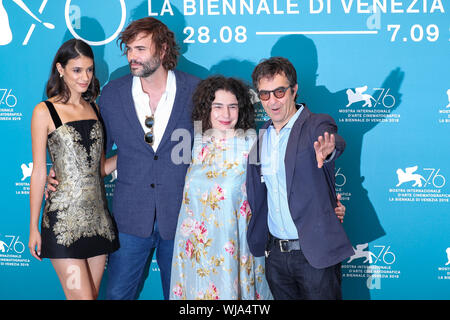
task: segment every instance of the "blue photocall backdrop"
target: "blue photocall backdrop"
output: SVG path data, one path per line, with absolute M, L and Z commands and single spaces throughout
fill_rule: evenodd
M 45 88 L 54 54 L 63 42 L 73 37 L 82 38 L 93 46 L 98 77 L 102 85 L 129 72 L 127 62 L 116 42 L 118 34 L 130 21 L 147 16 L 159 18 L 175 33 L 182 51 L 178 68 L 202 78 L 215 73 L 239 77 L 250 83 L 252 69 L 263 57 L 282 56 L 289 58 L 297 69 L 299 81 L 299 102 L 306 102 L 313 112 L 324 112 L 333 116 L 348 147 L 336 165 L 336 190 L 342 194 L 347 211 L 344 226 L 356 253 L 342 264 L 344 299 L 450 299 L 450 109 L 449 2 L 445 0 L 144 0 L 0 0 L 0 131 L 1 169 L 0 190 L 2 197 L 0 205 L 0 299 L 64 299 L 64 294 L 49 260 L 40 262 L 31 257 L 27 247 L 29 228 L 29 187 L 32 164 L 30 125 L 32 110 L 37 103 L 46 99 Z M 157 264 L 153 261 L 138 299 L 163 299 Z M 105 179 L 109 200 L 114 192 L 114 178 L 110 176 Z M 259 124 L 267 118 L 260 110 L 257 115 Z M 108 277 L 106 269 L 100 297 L 104 297 L 104 285 Z

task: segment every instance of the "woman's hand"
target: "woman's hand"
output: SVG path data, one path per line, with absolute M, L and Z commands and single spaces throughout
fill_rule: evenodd
M 40 261 L 43 261 L 40 257 L 41 251 L 41 236 L 38 230 L 31 230 L 30 233 L 29 241 L 28 245 L 31 255 Z

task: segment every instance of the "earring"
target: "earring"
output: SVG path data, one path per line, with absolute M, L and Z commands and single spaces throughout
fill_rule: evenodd
M 63 78 L 63 74 L 60 74 L 60 78 Z

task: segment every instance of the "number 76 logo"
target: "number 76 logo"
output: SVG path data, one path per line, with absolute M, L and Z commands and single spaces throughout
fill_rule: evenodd
M 23 253 L 25 249 L 25 245 L 20 241 L 19 240 L 19 236 L 7 235 L 3 236 L 6 238 L 10 238 L 10 242 L 8 239 L 9 244 L 5 243 L 5 242 L 0 240 L 0 252 L 5 253 L 9 253 L 12 249 L 15 253 L 19 254 Z
M 393 264 L 396 258 L 395 254 L 390 250 L 390 246 L 375 245 L 374 248 L 376 248 L 375 253 L 371 251 L 364 251 L 364 249 L 368 248 L 368 243 L 360 244 L 356 245 L 356 250 L 354 247 L 354 255 L 350 257 L 350 259 L 346 262 L 348 263 L 356 259 L 361 258 L 365 258 L 364 263 L 376 264 L 380 260 L 384 263 L 388 265 Z
M 17 98 L 11 93 L 12 89 L 0 89 L 0 106 L 6 104 L 7 107 L 12 108 L 16 106 L 17 102 Z
M 363 101 L 364 103 L 361 107 L 375 107 L 379 104 L 386 108 L 391 108 L 395 105 L 396 101 L 395 97 L 389 93 L 391 88 L 373 88 L 374 92 L 379 91 L 379 93 L 375 99 L 374 95 L 376 94 L 371 95 L 364 92 L 368 89 L 368 85 L 360 87 L 354 89 L 356 90 L 348 89 L 346 92 L 348 100 L 346 107 L 348 107 L 355 103 Z

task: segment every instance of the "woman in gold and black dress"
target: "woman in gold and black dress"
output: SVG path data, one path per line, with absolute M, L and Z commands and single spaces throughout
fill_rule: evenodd
M 108 210 L 102 177 L 112 172 L 116 165 L 116 157 L 105 159 L 104 152 L 104 131 L 99 112 L 94 102 L 99 93 L 99 83 L 95 76 L 94 59 L 92 49 L 84 41 L 73 39 L 64 43 L 59 49 L 54 59 L 46 90 L 48 100 L 40 103 L 34 108 L 31 125 L 33 164 L 30 187 L 30 229 L 29 250 L 36 259 L 50 258 L 60 280 L 67 299 L 96 299 L 104 269 L 107 254 L 117 250 L 119 245 L 117 232 L 114 221 Z M 55 192 L 51 193 L 45 204 L 41 225 L 41 232 L 39 232 L 39 219 L 47 173 L 46 162 L 46 150 L 47 146 L 59 184 Z

